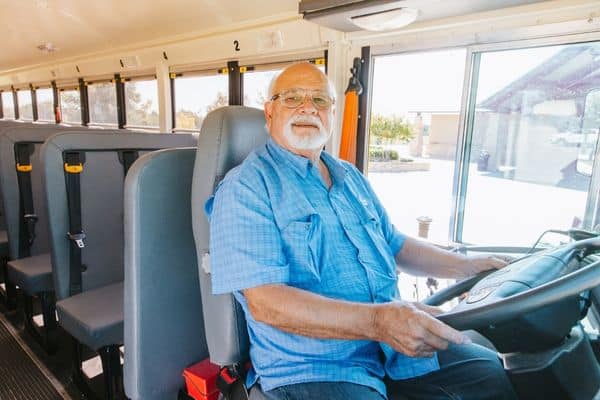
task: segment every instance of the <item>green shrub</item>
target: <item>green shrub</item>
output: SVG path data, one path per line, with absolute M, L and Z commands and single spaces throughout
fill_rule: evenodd
M 374 161 L 385 161 L 398 160 L 399 156 L 398 151 L 390 149 L 385 149 L 379 146 L 371 146 L 369 149 L 369 160 Z
M 370 130 L 370 134 L 374 142 L 378 144 L 385 143 L 407 143 L 415 137 L 415 133 L 410 123 L 397 116 L 391 116 L 387 117 L 375 114 L 371 117 Z

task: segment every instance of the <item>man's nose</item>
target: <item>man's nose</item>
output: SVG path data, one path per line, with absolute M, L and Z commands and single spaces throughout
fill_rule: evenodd
M 302 103 L 299 108 L 299 112 L 306 114 L 317 114 L 318 110 L 317 109 L 313 103 L 312 99 L 310 96 L 306 95 Z

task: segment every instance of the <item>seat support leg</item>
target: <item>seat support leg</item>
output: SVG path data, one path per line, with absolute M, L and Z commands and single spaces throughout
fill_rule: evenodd
M 42 314 L 44 326 L 40 330 L 36 325 L 33 318 L 35 314 L 34 311 L 34 299 L 35 297 L 23 292 L 23 316 L 25 329 L 44 349 L 49 354 L 55 353 L 57 346 L 54 336 L 55 336 L 57 323 L 56 323 L 54 294 L 51 292 L 43 292 L 38 294 L 42 310 Z
M 7 263 L 8 259 L 5 257 L 0 258 L 0 268 L 2 273 L 3 281 L 5 285 L 4 297 L 4 301 L 7 309 L 11 311 L 17 309 L 17 293 L 16 286 L 10 282 L 8 278 L 7 267 Z
M 41 292 L 39 296 L 43 319 L 44 326 L 43 331 L 44 339 L 44 343 L 46 350 L 49 354 L 53 354 L 56 350 L 58 346 L 56 337 L 57 331 L 57 327 L 55 301 L 55 296 L 53 292 Z
M 110 400 L 124 399 L 123 392 L 122 367 L 120 361 L 120 351 L 118 345 L 111 345 L 109 346 L 105 346 L 98 350 L 102 361 L 103 372 L 105 385 L 106 398 Z
M 88 399 L 93 400 L 97 400 L 98 398 L 90 387 L 89 382 L 82 369 L 83 357 L 83 352 L 82 345 L 74 338 L 72 338 L 72 350 L 73 372 L 73 381 L 75 385 L 84 396 Z
M 105 392 L 103 398 L 107 400 L 119 400 L 126 399 L 124 391 L 122 367 L 120 361 L 120 354 L 119 345 L 111 345 L 103 347 L 98 350 L 102 363 Z M 74 365 L 73 380 L 78 389 L 89 399 L 97 399 L 96 395 L 90 387 L 89 380 L 85 375 L 82 369 L 83 355 L 83 350 L 82 346 L 77 340 L 73 338 L 73 361 Z

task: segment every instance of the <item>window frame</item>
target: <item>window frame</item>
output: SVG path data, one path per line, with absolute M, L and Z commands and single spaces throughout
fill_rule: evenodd
M 364 48 L 369 48 L 368 57 L 368 70 L 362 72 L 366 82 L 362 82 L 366 89 L 361 97 L 365 99 L 366 108 L 362 114 L 365 118 L 361 118 L 367 128 L 370 124 L 372 105 L 374 58 L 378 56 L 407 54 L 458 48 L 466 48 L 465 67 L 459 119 L 458 136 L 452 186 L 452 202 L 450 210 L 450 220 L 447 239 L 449 244 L 461 244 L 468 175 L 467 157 L 470 153 L 473 121 L 475 104 L 471 104 L 477 89 L 478 72 L 481 54 L 488 51 L 498 51 L 571 44 L 600 41 L 600 32 L 573 33 L 569 32 L 554 32 L 552 36 L 519 39 L 513 36 L 499 36 L 497 41 L 488 43 L 473 43 L 473 38 L 457 40 L 450 44 L 444 39 L 424 44 L 417 42 L 403 44 L 404 51 L 398 51 L 398 43 L 373 44 Z M 590 229 L 600 223 L 600 146 L 598 146 L 586 204 L 583 226 Z M 364 137 L 357 137 L 357 149 L 364 149 L 363 153 L 367 152 L 369 139 L 366 128 Z M 357 150 L 357 162 L 363 155 L 365 162 L 362 171 L 366 173 L 367 163 L 366 154 L 358 154 L 360 150 Z
M 33 85 L 33 89 L 36 94 L 35 108 L 37 116 L 36 122 L 49 123 L 56 123 L 56 117 L 54 108 L 55 108 L 54 104 L 56 103 L 54 87 L 53 89 L 52 84 L 48 84 L 46 85 Z M 53 118 L 48 120 L 40 118 L 38 92 L 40 90 L 50 90 L 52 103 L 52 110 Z
M 125 99 L 122 107 L 123 107 L 125 119 L 125 123 L 122 129 L 135 130 L 137 131 L 160 132 L 160 106 L 158 111 L 159 117 L 158 125 L 154 126 L 134 125 L 127 123 L 127 108 L 126 95 L 127 91 L 126 87 L 127 83 L 131 82 L 140 81 L 152 81 L 156 82 L 157 98 L 157 102 L 159 102 L 159 92 L 157 76 L 154 74 L 147 74 L 145 75 L 125 76 L 121 76 L 120 78 L 123 85 L 123 92 Z
M 87 100 L 87 104 L 86 104 L 88 116 L 88 120 L 86 126 L 91 127 L 97 127 L 107 129 L 119 129 L 118 101 L 116 85 L 117 85 L 116 79 L 112 78 L 108 78 L 100 79 L 94 79 L 84 80 L 84 84 L 86 92 L 85 100 Z M 114 123 L 102 122 L 95 122 L 91 120 L 92 116 L 90 104 L 91 104 L 89 87 L 98 84 L 106 84 L 108 83 L 112 84 L 112 88 L 114 92 L 115 96 L 116 118 Z M 83 103 L 84 101 L 83 96 L 81 96 L 81 90 L 80 92 L 80 97 L 82 104 L 82 109 L 84 105 Z
M 230 72 L 228 66 L 222 66 L 220 67 L 207 68 L 199 69 L 181 70 L 181 68 L 175 67 L 169 73 L 170 78 L 172 117 L 172 124 L 171 133 L 199 133 L 201 128 L 181 128 L 177 127 L 176 90 L 176 79 L 186 77 L 201 77 L 220 76 L 224 75 L 228 76 L 228 86 L 227 90 L 228 100 L 228 104 L 230 103 L 229 92 L 229 78 Z
M 600 41 L 600 32 L 566 35 L 546 38 L 517 40 L 490 44 L 484 44 L 467 46 L 466 60 L 469 66 L 465 72 L 465 80 L 463 84 L 463 96 L 461 104 L 461 111 L 459 121 L 459 130 L 452 196 L 453 202 L 450 215 L 449 240 L 456 243 L 463 243 L 462 238 L 468 183 L 468 167 L 467 158 L 470 154 L 475 109 L 476 105 L 474 101 L 478 85 L 481 54 L 494 51 L 503 51 L 552 46 L 557 45 L 566 45 Z M 600 154 L 600 146 L 597 147 L 595 157 L 596 157 L 588 191 L 584 217 L 582 223 L 583 228 L 591 229 L 600 222 L 600 208 L 598 192 L 600 188 L 600 168 L 596 168 Z

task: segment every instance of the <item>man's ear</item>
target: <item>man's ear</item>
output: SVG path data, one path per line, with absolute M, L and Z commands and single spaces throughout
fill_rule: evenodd
M 269 129 L 272 121 L 272 111 L 273 105 L 272 101 L 268 101 L 264 103 L 264 113 L 266 122 L 266 126 L 268 130 Z

